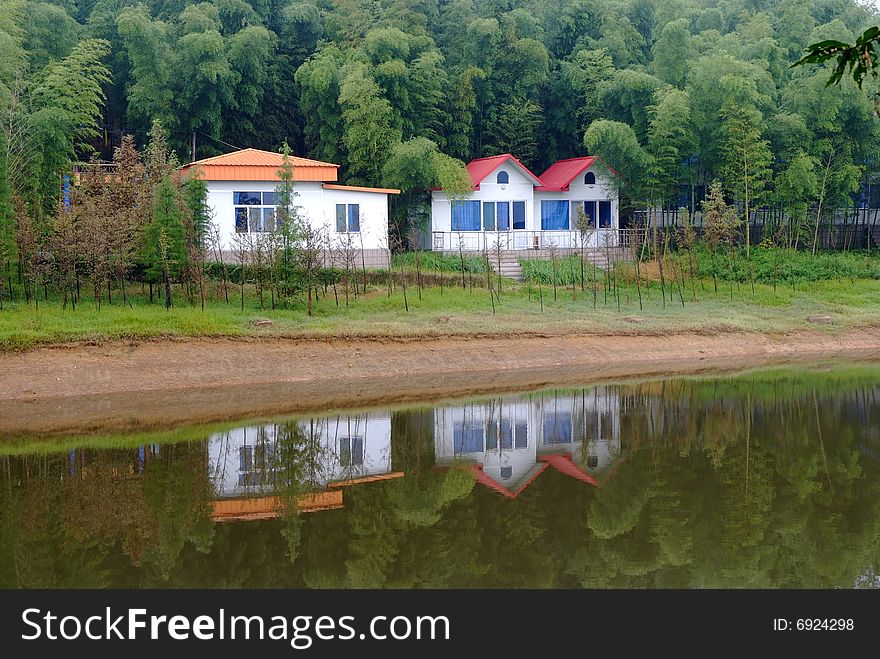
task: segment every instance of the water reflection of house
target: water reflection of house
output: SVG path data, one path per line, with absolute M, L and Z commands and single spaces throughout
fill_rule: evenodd
M 327 489 L 333 490 L 343 485 L 401 476 L 391 471 L 391 416 L 386 411 L 242 427 L 212 435 L 208 441 L 209 462 L 215 494 L 215 519 L 255 519 L 277 516 L 283 503 L 277 494 L 284 491 L 300 492 L 298 504 L 301 510 L 318 510 L 342 506 L 342 491 L 320 492 Z M 230 499 L 237 499 L 240 503 L 229 503 Z
M 611 464 L 620 451 L 620 407 L 617 395 L 602 387 L 574 392 L 549 392 L 526 397 L 507 397 L 435 410 L 435 453 L 439 464 L 447 466 L 456 463 L 468 464 L 478 481 L 510 498 L 516 497 L 547 468 L 554 468 L 567 475 L 595 485 L 595 477 Z

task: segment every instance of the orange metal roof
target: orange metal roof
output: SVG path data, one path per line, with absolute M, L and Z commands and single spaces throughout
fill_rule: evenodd
M 351 186 L 338 184 L 330 184 L 326 183 L 322 186 L 324 189 L 345 190 L 373 193 L 395 194 L 400 194 L 402 190 L 396 189 L 355 186 Z
M 185 171 L 197 167 L 203 180 L 214 181 L 279 181 L 278 171 L 283 163 L 283 154 L 251 148 L 241 150 L 196 161 L 182 166 L 180 170 Z M 293 168 L 293 179 L 297 181 L 334 182 L 338 180 L 339 165 L 289 155 L 289 161 Z

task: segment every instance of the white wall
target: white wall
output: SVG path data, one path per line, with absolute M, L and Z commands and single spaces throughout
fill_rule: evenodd
M 360 248 L 362 237 L 364 249 L 387 249 L 388 223 L 388 194 L 347 190 L 324 189 L 319 182 L 296 182 L 294 186 L 295 192 L 294 205 L 302 207 L 303 216 L 307 218 L 313 228 L 328 231 L 331 240 L 335 241 L 345 236 L 336 232 L 335 219 L 335 205 L 339 203 L 360 204 L 361 224 L 360 235 L 354 233 L 354 246 Z M 225 249 L 231 249 L 235 228 L 233 191 L 275 192 L 278 183 L 274 181 L 259 182 L 249 181 L 207 181 L 207 202 L 215 222 L 220 226 Z
M 321 488 L 334 481 L 388 473 L 391 471 L 391 416 L 386 411 L 356 415 L 329 417 L 295 421 L 299 431 L 310 440 L 308 456 L 303 452 L 299 457 L 298 473 L 306 486 Z M 260 426 L 249 426 L 214 434 L 208 440 L 209 463 L 212 482 L 218 497 L 229 497 L 275 493 L 278 470 L 277 448 L 281 425 L 268 424 Z M 359 437 L 361 450 L 355 460 L 345 460 L 345 451 L 341 450 L 342 438 Z M 251 451 L 253 468 L 241 470 L 241 454 L 243 450 Z

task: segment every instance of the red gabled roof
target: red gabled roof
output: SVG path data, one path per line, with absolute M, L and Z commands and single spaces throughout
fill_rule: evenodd
M 478 189 L 483 180 L 497 168 L 508 161 L 512 161 L 517 166 L 538 185 L 542 183 L 539 177 L 535 176 L 527 167 L 510 153 L 494 156 L 476 159 L 469 162 L 466 166 L 468 172 L 472 179 L 474 191 Z
M 536 190 L 538 191 L 568 191 L 572 181 L 594 164 L 596 158 L 592 156 L 588 156 L 558 161 L 551 165 L 540 177 L 543 185 Z

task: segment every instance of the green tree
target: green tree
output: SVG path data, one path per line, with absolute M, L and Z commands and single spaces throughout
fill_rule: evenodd
M 151 220 L 144 233 L 144 242 L 141 252 L 141 260 L 145 267 L 145 274 L 152 281 L 161 282 L 164 288 L 164 299 L 166 310 L 172 307 L 172 283 L 186 265 L 186 247 L 182 213 L 176 187 L 170 177 L 165 175 L 156 187 Z
M 766 188 L 770 182 L 772 157 L 768 143 L 762 136 L 758 127 L 759 115 L 744 108 L 734 105 L 724 110 L 720 141 L 722 152 L 722 174 L 725 186 L 743 206 L 745 233 L 746 258 L 750 258 L 750 243 L 751 211 L 755 203 L 762 199 Z

